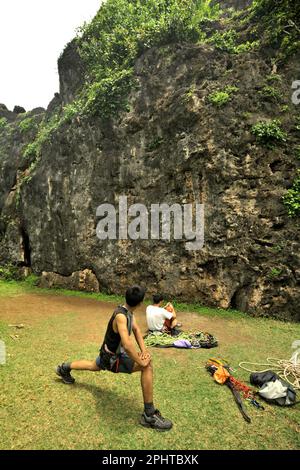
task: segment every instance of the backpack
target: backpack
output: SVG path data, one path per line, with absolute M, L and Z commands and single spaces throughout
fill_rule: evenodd
M 250 376 L 250 384 L 260 387 L 258 394 L 266 401 L 271 404 L 275 404 L 281 406 L 292 406 L 296 404 L 296 393 L 293 387 L 288 383 L 283 380 L 273 371 L 269 370 L 264 372 L 258 373 L 252 373 Z

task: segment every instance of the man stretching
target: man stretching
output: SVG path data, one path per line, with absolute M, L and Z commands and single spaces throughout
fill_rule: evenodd
M 160 413 L 153 405 L 153 373 L 151 357 L 145 347 L 143 337 L 134 317 L 134 313 L 144 300 L 145 290 L 139 286 L 132 286 L 126 290 L 126 303 L 122 306 L 117 307 L 109 321 L 104 341 L 100 349 L 100 354 L 94 361 L 84 360 L 76 361 L 69 363 L 64 363 L 56 368 L 56 372 L 66 384 L 72 384 L 76 381 L 71 375 L 71 370 L 85 370 L 97 372 L 106 370 L 115 373 L 125 373 L 130 374 L 136 372 L 141 372 L 141 383 L 144 401 L 144 411 L 139 422 L 144 426 L 153 428 L 162 431 L 171 429 L 172 425 L 171 421 L 162 417 Z M 140 353 L 136 350 L 131 335 L 132 331 L 140 349 Z

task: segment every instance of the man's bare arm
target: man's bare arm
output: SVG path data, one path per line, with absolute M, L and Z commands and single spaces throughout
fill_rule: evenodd
M 143 355 L 149 354 L 144 343 L 144 340 L 140 329 L 137 323 L 135 318 L 134 317 L 132 329 L 133 332 L 142 354 Z
M 149 364 L 150 360 L 146 359 L 142 359 L 140 355 L 138 353 L 128 333 L 127 325 L 127 321 L 126 317 L 122 314 L 118 314 L 117 316 L 116 314 L 116 325 L 121 338 L 121 342 L 123 347 L 128 354 L 135 362 L 144 367 L 145 367 Z

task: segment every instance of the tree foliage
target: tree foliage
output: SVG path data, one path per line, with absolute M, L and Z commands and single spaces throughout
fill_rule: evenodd
M 201 20 L 206 19 L 211 19 L 216 17 L 218 13 L 218 6 L 211 7 L 211 0 L 107 0 L 101 7 L 93 21 L 81 27 L 78 39 L 79 51 L 87 67 L 86 80 L 87 84 L 82 94 L 82 102 L 85 113 L 98 114 L 103 117 L 113 116 L 121 109 L 126 109 L 126 97 L 133 84 L 133 67 L 137 58 L 149 48 L 176 42 L 196 42 L 204 36 L 201 30 Z
M 299 0 L 254 0 L 251 11 L 250 19 L 255 21 L 258 25 L 259 33 L 263 35 L 266 42 L 281 50 L 281 59 L 284 59 L 298 51 L 300 47 L 300 4 Z

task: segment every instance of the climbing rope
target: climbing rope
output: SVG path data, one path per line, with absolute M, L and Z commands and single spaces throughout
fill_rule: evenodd
M 277 373 L 280 377 L 291 385 L 292 385 L 295 390 L 300 390 L 300 362 L 296 361 L 280 359 L 276 358 L 267 358 L 267 363 L 263 363 L 241 362 L 239 365 L 242 369 L 252 373 L 256 373 L 265 372 L 271 370 Z M 267 369 L 261 370 L 251 370 L 243 365 L 264 367 L 267 366 Z

